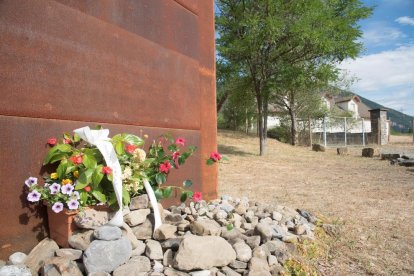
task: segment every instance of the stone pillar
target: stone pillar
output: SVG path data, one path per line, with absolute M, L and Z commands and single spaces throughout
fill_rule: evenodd
M 389 130 L 387 126 L 387 110 L 388 109 L 381 108 L 377 109 L 369 110 L 370 114 L 371 126 L 372 137 L 373 143 L 375 143 L 379 145 L 384 145 L 388 143 Z

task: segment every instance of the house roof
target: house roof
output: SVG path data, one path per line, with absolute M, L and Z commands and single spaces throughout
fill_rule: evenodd
M 349 102 L 349 101 L 353 100 L 357 102 L 357 103 L 361 103 L 361 101 L 359 97 L 355 95 L 351 95 L 353 96 L 341 97 L 339 97 L 335 99 L 335 103 Z

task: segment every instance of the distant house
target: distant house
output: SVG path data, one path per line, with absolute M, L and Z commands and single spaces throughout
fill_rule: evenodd
M 370 118 L 369 108 L 363 103 L 357 95 L 353 95 L 345 97 L 336 96 L 332 96 L 326 93 L 322 96 L 324 102 L 329 110 L 331 110 L 335 107 L 343 111 L 352 113 L 352 117 L 357 119 L 361 118 L 369 120 Z

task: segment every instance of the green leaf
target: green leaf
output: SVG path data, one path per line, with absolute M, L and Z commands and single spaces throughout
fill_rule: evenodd
M 183 202 L 185 202 L 187 199 L 187 193 L 185 192 L 183 192 L 180 197 L 180 201 Z
M 156 189 L 154 192 L 155 196 L 157 200 L 158 201 L 162 199 L 163 197 L 163 193 L 160 189 Z
M 81 139 L 79 135 L 75 133 L 73 136 L 73 141 L 76 143 L 80 141 Z
M 124 205 L 129 205 L 130 201 L 130 197 L 129 193 L 124 186 L 123 188 L 122 186 L 122 200 Z
M 86 148 L 81 151 L 85 154 L 83 155 L 89 155 L 94 157 L 97 162 L 97 163 L 101 163 L 103 159 L 103 157 L 99 150 L 100 149 L 94 148 Z
M 91 178 L 94 171 L 93 169 L 88 169 L 84 171 L 80 174 L 80 175 L 77 181 L 77 185 L 75 186 L 75 190 L 80 190 L 87 186 L 88 186 L 91 181 Z
M 67 154 L 69 153 L 58 153 L 60 152 L 57 153 L 50 159 L 48 163 L 52 164 L 58 161 L 60 161 L 69 155 Z
M 168 146 L 168 150 L 171 152 L 176 152 L 177 150 L 177 146 L 174 144 L 172 144 Z
M 172 187 L 170 186 L 166 187 L 163 191 L 163 197 L 165 198 L 169 198 L 171 195 L 172 191 Z
M 97 187 L 103 179 L 104 175 L 102 172 L 103 165 L 100 165 L 95 168 L 95 169 L 92 176 L 92 182 L 95 188 L 96 187 Z
M 187 188 L 191 187 L 193 183 L 192 182 L 191 180 L 185 180 L 183 183 L 183 187 Z
M 107 200 L 106 197 L 101 191 L 97 190 L 92 190 L 91 192 L 94 197 L 98 200 L 103 203 L 106 203 Z
M 211 165 L 215 164 L 215 161 L 210 158 L 211 159 L 207 159 L 206 162 L 207 165 Z
M 144 144 L 144 140 L 141 138 L 135 135 L 129 134 L 123 134 L 123 140 L 128 143 L 137 146 L 142 146 Z
M 53 163 L 59 160 L 68 153 L 72 151 L 72 149 L 70 145 L 66 144 L 57 144 L 57 145 L 51 148 L 48 152 L 43 163 L 45 165 L 49 163 Z
M 75 171 L 76 167 L 77 166 L 67 166 L 65 174 L 68 174 L 74 171 Z
M 117 143 L 116 141 L 115 148 L 115 149 L 118 155 L 121 155 L 125 153 L 124 150 L 124 145 L 122 141 L 118 141 Z
M 96 165 L 97 167 L 97 162 L 93 155 L 84 154 L 83 157 L 83 164 L 84 164 L 86 168 L 91 169 L 95 169 Z
M 197 147 L 195 146 L 189 146 L 188 149 L 189 150 L 191 154 L 195 152 L 197 149 Z
M 113 173 L 109 174 L 106 175 L 108 180 L 112 182 L 113 182 Z
M 70 134 L 66 133 L 63 134 L 64 139 L 67 139 L 72 141 L 72 138 Z
M 86 204 L 88 199 L 88 193 L 85 191 L 81 191 L 80 194 L 80 199 L 83 204 Z
M 66 172 L 68 164 L 67 160 L 63 160 L 59 165 L 56 171 L 58 175 L 58 177 L 59 179 L 63 179 L 66 174 Z
M 155 175 L 155 179 L 158 185 L 159 185 L 163 184 L 166 180 L 166 175 L 163 173 L 158 173 Z

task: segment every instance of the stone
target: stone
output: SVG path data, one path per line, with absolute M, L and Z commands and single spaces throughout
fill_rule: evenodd
M 226 266 L 221 269 L 223 273 L 227 276 L 240 276 L 242 275 L 238 273 L 232 269 Z
M 130 203 L 129 208 L 131 211 L 139 209 L 147 209 L 149 206 L 149 199 L 147 194 L 143 194 L 132 198 L 131 199 Z
M 267 223 L 260 223 L 256 225 L 255 229 L 255 233 L 259 234 L 263 243 L 267 242 L 267 241 L 272 239 L 273 233 L 272 227 Z
M 219 210 L 214 216 L 215 219 L 217 220 L 226 219 L 228 215 L 226 211 L 222 210 Z
M 221 230 L 221 237 L 222 237 L 227 240 L 234 240 L 240 238 L 242 235 L 241 231 L 239 229 L 235 228 L 231 229 L 233 230 L 228 230 L 227 227 L 222 227 Z
M 143 256 L 138 256 L 132 258 L 124 264 L 115 269 L 113 273 L 113 276 L 136 276 L 140 275 L 139 273 L 145 272 L 149 272 L 151 269 L 151 265 L 150 261 L 147 257 Z
M 374 155 L 374 148 L 366 148 L 362 149 L 362 157 L 373 157 Z
M 337 150 L 337 155 L 347 155 L 348 153 L 348 148 L 346 147 L 338 147 Z
M 325 150 L 326 150 L 324 146 L 319 144 L 312 144 L 312 150 L 318 152 L 325 152 Z
M 137 248 L 138 247 L 140 242 L 142 242 L 137 239 L 132 230 L 129 226 L 129 225 L 124 222 L 121 230 L 123 235 L 127 237 L 131 243 L 132 248 L 133 250 Z
M 392 160 L 397 159 L 401 157 L 401 155 L 397 153 L 382 153 L 381 156 L 381 160 Z
M 236 260 L 232 262 L 229 265 L 229 267 L 236 269 L 243 269 L 247 268 L 248 263 L 246 262 L 244 262 Z
M 174 268 L 185 271 L 199 269 L 208 269 L 217 266 L 225 266 L 227 265 L 236 259 L 236 253 L 230 244 L 222 238 L 217 236 L 195 236 L 186 236 L 183 240 L 175 257 L 174 262 Z
M 306 229 L 304 225 L 296 225 L 294 228 L 293 233 L 297 235 L 301 235 L 305 233 L 306 231 Z
M 76 225 L 80 228 L 87 229 L 95 229 L 108 223 L 109 221 L 112 217 L 114 213 L 111 213 L 107 211 L 97 210 L 90 208 L 89 208 L 80 212 L 74 217 L 74 221 Z
M 246 244 L 248 244 L 249 245 L 251 249 L 253 249 L 259 246 L 260 244 L 261 239 L 260 236 L 256 235 L 254 236 L 247 237 L 245 238 Z
M 161 243 L 162 248 L 165 249 L 169 249 L 169 248 L 173 250 L 173 251 L 177 251 L 181 242 L 183 238 L 181 237 L 176 237 L 178 238 L 169 239 Z
M 171 266 L 173 265 L 174 257 L 173 251 L 171 249 L 167 249 L 164 254 L 163 259 L 163 265 L 166 267 Z
M 150 239 L 152 238 L 153 230 L 153 225 L 150 219 L 147 218 L 144 223 L 136 227 L 131 228 L 135 236 L 138 240 L 143 240 Z
M 273 255 L 269 255 L 268 258 L 268 262 L 269 266 L 271 266 L 277 264 L 278 264 L 278 261 L 277 257 Z
M 153 268 L 152 268 L 154 272 L 158 273 L 162 273 L 164 271 L 164 267 L 160 262 L 155 260 L 154 263 Z
M 189 273 L 192 276 L 211 276 L 211 274 L 210 270 L 201 270 L 199 271 L 193 271 Z
M 120 228 L 115 226 L 104 225 L 94 230 L 94 237 L 99 240 L 107 240 L 107 241 L 120 239 L 122 236 L 122 232 Z
M 165 267 L 164 274 L 164 275 L 169 276 L 189 276 L 190 274 L 184 272 L 178 271 L 172 268 L 168 268 L 170 267 L 166 268 Z
M 177 226 L 176 226 L 169 224 L 163 224 L 158 228 L 156 229 L 153 235 L 153 238 L 156 240 L 165 240 L 170 239 L 175 237 L 175 234 L 177 230 Z
M 298 237 L 295 235 L 287 235 L 283 237 L 282 240 L 283 241 L 287 243 L 297 243 L 298 241 Z
M 71 247 L 75 249 L 82 250 L 82 251 L 86 250 L 92 241 L 93 239 L 93 230 L 85 230 L 74 233 L 72 236 L 69 237 L 68 242 Z
M 145 252 L 146 256 L 152 260 L 162 260 L 163 258 L 163 253 L 161 245 L 158 241 L 151 240 L 147 240 L 146 246 L 146 250 Z
M 315 224 L 317 222 L 317 218 L 313 215 L 307 211 L 298 209 L 296 211 L 309 222 L 313 224 Z
M 232 205 L 227 201 L 223 200 L 222 203 L 217 206 L 220 209 L 226 212 L 226 213 L 230 213 L 235 209 L 233 205 Z
M 248 262 L 252 257 L 252 250 L 243 240 L 242 242 L 238 242 L 233 245 L 233 247 L 236 253 L 236 259 L 243 262 Z
M 144 242 L 140 240 L 137 240 L 137 243 L 135 249 L 133 249 L 131 257 L 134 256 L 139 256 L 143 254 L 145 252 L 146 246 Z
M 69 248 L 64 248 L 56 250 L 55 254 L 59 257 L 63 257 L 73 261 L 81 259 L 83 254 L 82 250 L 73 249 Z
M 129 214 L 124 217 L 124 221 L 130 226 L 136 226 L 142 224 L 146 221 L 147 217 L 150 213 L 150 209 L 138 209 L 140 210 L 135 210 L 130 212 Z
M 100 271 L 98 272 L 93 272 L 88 274 L 88 276 L 111 276 L 111 274 L 106 272 Z
M 282 214 L 276 211 L 273 211 L 272 214 L 272 219 L 277 221 L 281 221 L 283 217 Z
M 267 258 L 265 259 L 254 257 L 250 260 L 249 264 L 249 268 L 250 272 L 256 273 L 260 272 L 264 273 L 261 275 L 267 275 L 268 272 L 269 274 L 270 269 L 267 260 Z
M 195 221 L 190 225 L 190 229 L 193 234 L 203 236 L 209 235 L 214 236 L 219 236 L 221 232 L 221 228 L 220 226 L 216 221 L 212 220 L 204 219 L 206 220 L 201 220 Z
M 190 230 L 190 222 L 189 222 L 185 220 L 184 219 L 183 223 L 178 224 L 177 228 L 179 232 L 180 231 L 186 231 Z
M 44 266 L 45 266 L 44 270 L 48 270 L 49 269 L 45 267 L 51 266 L 55 269 L 56 269 L 59 274 L 69 276 L 81 276 L 83 275 L 76 262 L 65 257 L 53 257 L 44 262 Z
M 181 214 L 177 214 L 171 213 L 173 214 L 167 214 L 165 217 L 165 223 L 174 225 L 178 226 L 180 224 L 184 222 L 184 220 Z
M 21 265 L 25 264 L 26 261 L 28 256 L 24 253 L 20 252 L 16 252 L 9 256 L 9 261 L 7 262 L 11 265 Z
M 7 265 L 0 268 L 0 276 L 31 276 L 32 274 L 29 268 L 23 266 L 11 265 Z M 38 274 L 33 274 L 36 275 Z
M 273 224 L 275 225 L 271 225 L 272 237 L 275 238 L 281 239 L 288 235 L 286 227 L 281 227 L 283 226 L 279 225 Z M 263 241 L 264 243 L 267 241 Z
M 264 259 L 267 259 L 267 255 L 265 249 L 264 251 L 264 247 L 260 246 L 255 248 L 254 247 L 252 254 L 253 257 Z
M 25 264 L 29 268 L 32 273 L 36 275 L 39 271 L 39 270 L 44 264 L 46 260 L 55 256 L 55 251 L 60 248 L 59 247 L 56 243 L 56 242 L 48 238 L 44 239 L 37 245 L 33 248 L 27 257 Z
M 132 249 L 131 244 L 126 237 L 122 237 L 121 239 L 113 241 L 109 241 L 97 240 L 93 241 L 90 245 L 85 251 L 83 257 L 83 262 L 88 273 L 102 271 L 108 272 L 109 273 L 113 271 L 118 267 L 126 262 L 130 257 L 132 253 Z

